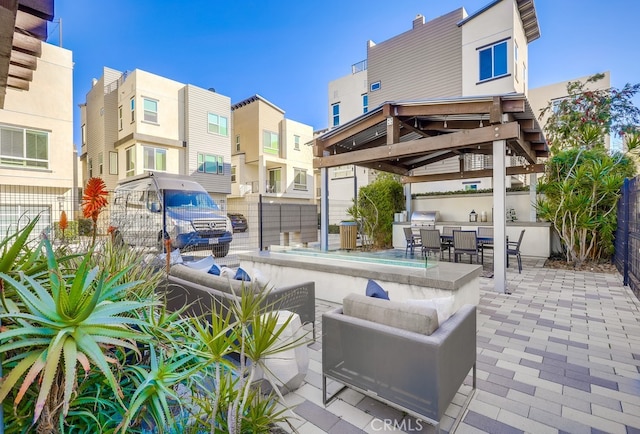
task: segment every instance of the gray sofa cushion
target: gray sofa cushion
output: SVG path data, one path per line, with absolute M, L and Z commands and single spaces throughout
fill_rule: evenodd
M 355 294 L 350 294 L 343 299 L 343 314 L 365 320 L 425 335 L 430 335 L 439 327 L 436 309 L 424 306 L 416 306 L 401 302 L 396 302 Z
M 242 281 L 230 279 L 224 276 L 218 276 L 210 274 L 206 272 L 195 270 L 183 265 L 173 265 L 170 270 L 170 275 L 191 282 L 223 292 L 231 294 L 233 289 L 233 294 L 240 295 L 243 284 Z M 258 286 L 253 284 L 255 290 L 259 290 Z M 247 282 L 244 286 L 251 286 L 251 284 Z

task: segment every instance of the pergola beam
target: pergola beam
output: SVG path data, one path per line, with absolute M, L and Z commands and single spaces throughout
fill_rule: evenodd
M 331 167 L 349 164 L 358 164 L 370 162 L 387 161 L 442 150 L 457 149 L 491 142 L 495 140 L 507 140 L 517 138 L 521 135 L 517 121 L 491 126 L 420 139 L 362 150 L 356 150 L 346 153 L 314 158 L 314 168 Z
M 396 174 L 402 176 L 407 176 L 410 171 L 399 166 L 398 166 L 383 162 L 374 162 L 370 163 L 362 163 L 357 165 L 368 168 L 382 171 Z
M 486 114 L 497 113 L 494 104 L 498 104 L 495 100 L 488 101 L 475 101 L 471 102 L 467 101 L 451 102 L 438 104 L 410 105 L 389 105 L 389 115 L 394 116 L 406 116 L 410 117 L 421 116 L 439 116 L 473 114 Z M 496 97 L 499 102 L 499 106 L 502 113 L 520 113 L 525 112 L 525 105 L 524 100 L 503 100 L 499 97 Z
M 332 146 L 337 144 L 346 139 L 353 136 L 352 130 L 345 130 L 335 135 L 322 140 L 314 139 L 314 152 L 316 157 L 320 157 L 323 155 L 323 151 Z M 386 118 L 381 111 L 366 118 L 357 124 L 360 130 L 363 131 L 380 123 L 385 121 Z
M 484 169 L 483 170 L 479 170 L 451 173 L 435 174 L 429 175 L 411 176 L 401 177 L 401 183 L 412 183 L 427 182 L 442 181 L 464 179 L 476 178 L 493 177 L 493 169 Z M 544 173 L 545 169 L 545 164 L 532 164 L 534 165 L 522 166 L 512 166 L 506 168 L 506 175 L 508 176 L 521 174 L 540 173 Z

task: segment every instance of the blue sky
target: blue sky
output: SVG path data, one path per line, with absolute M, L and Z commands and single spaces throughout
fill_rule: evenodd
M 214 0 L 179 1 L 153 0 L 111 0 L 107 2 L 83 0 L 55 0 L 55 16 L 62 19 L 62 46 L 73 51 L 74 67 L 74 139 L 79 142 L 80 125 L 78 104 L 84 102 L 91 85 L 91 79 L 101 77 L 103 65 L 122 71 L 140 69 L 184 83 L 211 89 L 230 97 L 233 103 L 258 93 L 286 111 L 286 117 L 320 129 L 327 126 L 327 87 L 329 81 L 348 74 L 352 64 L 366 58 L 366 40 L 380 42 L 410 29 L 413 18 L 420 12 L 428 21 L 462 6 L 471 14 L 487 4 L 489 0 L 402 0 L 398 1 L 354 0 L 291 1 L 287 0 L 240 0 L 225 2 Z M 613 86 L 621 87 L 628 82 L 640 82 L 640 67 L 637 44 L 640 39 L 640 2 L 623 0 L 535 0 L 542 37 L 529 45 L 529 76 L 530 88 L 610 70 Z M 50 23 L 48 42 L 59 45 L 59 26 Z

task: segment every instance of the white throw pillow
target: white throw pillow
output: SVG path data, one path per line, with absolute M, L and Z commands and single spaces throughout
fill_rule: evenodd
M 220 276 L 223 277 L 234 280 L 237 270 L 236 268 L 226 267 L 222 267 L 220 272 Z
M 269 278 L 264 275 L 259 269 L 258 269 L 253 268 L 251 274 L 251 281 L 256 283 L 260 288 L 266 287 L 269 282 Z
M 448 297 L 437 298 L 431 299 L 410 299 L 406 300 L 407 303 L 422 306 L 430 307 L 436 310 L 438 318 L 438 324 L 443 324 L 447 319 L 453 315 L 454 311 L 454 299 L 453 295 Z

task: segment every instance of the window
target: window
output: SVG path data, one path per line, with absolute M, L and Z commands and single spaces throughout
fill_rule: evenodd
M 239 152 L 240 150 L 240 136 L 238 135 L 236 135 L 236 139 L 235 146 L 236 152 Z
M 237 167 L 235 166 L 231 166 L 231 183 L 236 183 L 237 181 Z
M 367 113 L 368 111 L 368 94 L 363 94 L 362 97 L 363 113 Z
M 294 182 L 293 186 L 294 190 L 307 190 L 307 170 L 303 169 L 294 168 Z
M 86 146 L 86 126 L 84 123 L 81 127 L 81 139 L 83 147 L 85 144 Z
M 270 169 L 268 173 L 268 178 L 267 193 L 281 193 L 281 168 L 275 169 Z
M 199 153 L 197 157 L 198 159 L 198 172 L 203 173 L 217 174 L 224 175 L 224 158 L 221 156 L 210 154 L 205 154 Z
M 109 174 L 112 175 L 117 175 L 118 173 L 118 153 L 116 152 L 109 152 Z
M 145 98 L 143 99 L 144 113 L 144 121 L 148 122 L 157 123 L 158 121 L 158 102 L 155 100 Z
M 125 176 L 128 177 L 135 175 L 135 147 L 133 146 L 126 149 L 125 154 Z
M 355 165 L 344 165 L 340 166 L 337 166 L 333 168 L 332 169 L 332 179 L 346 178 L 355 176 L 354 175 L 355 169 Z
M 300 136 L 296 135 L 294 135 L 294 150 L 300 151 Z
M 339 116 L 340 112 L 340 107 L 338 103 L 332 105 L 332 126 L 338 126 L 340 122 Z
M 123 128 L 123 107 L 121 106 L 119 106 L 118 111 L 118 126 L 119 130 L 122 130 Z
M 143 149 L 143 170 L 162 171 L 166 171 L 166 149 L 160 148 L 146 147 L 146 145 Z
M 210 113 L 208 113 L 208 132 L 211 133 L 218 134 L 224 136 L 228 136 L 228 121 L 226 117 L 220 116 Z
M 379 90 L 381 87 L 381 82 L 379 81 L 373 83 L 371 83 L 370 88 L 370 90 L 371 92 Z
M 0 164 L 8 166 L 17 166 L 48 169 L 48 132 L 11 127 L 0 126 Z
M 279 138 L 278 133 L 273 132 L 264 130 L 263 133 L 263 151 L 272 154 L 279 154 Z
M 486 80 L 502 76 L 507 74 L 507 41 L 503 41 L 493 45 L 479 49 L 480 81 Z
M 98 155 L 98 175 L 101 176 L 103 175 L 103 154 L 101 151 Z
M 88 160 L 88 172 L 89 178 L 92 178 L 93 176 L 93 160 L 94 159 L 90 158 Z
M 130 100 L 130 106 L 131 120 L 132 124 L 135 120 L 135 98 L 132 97 Z

